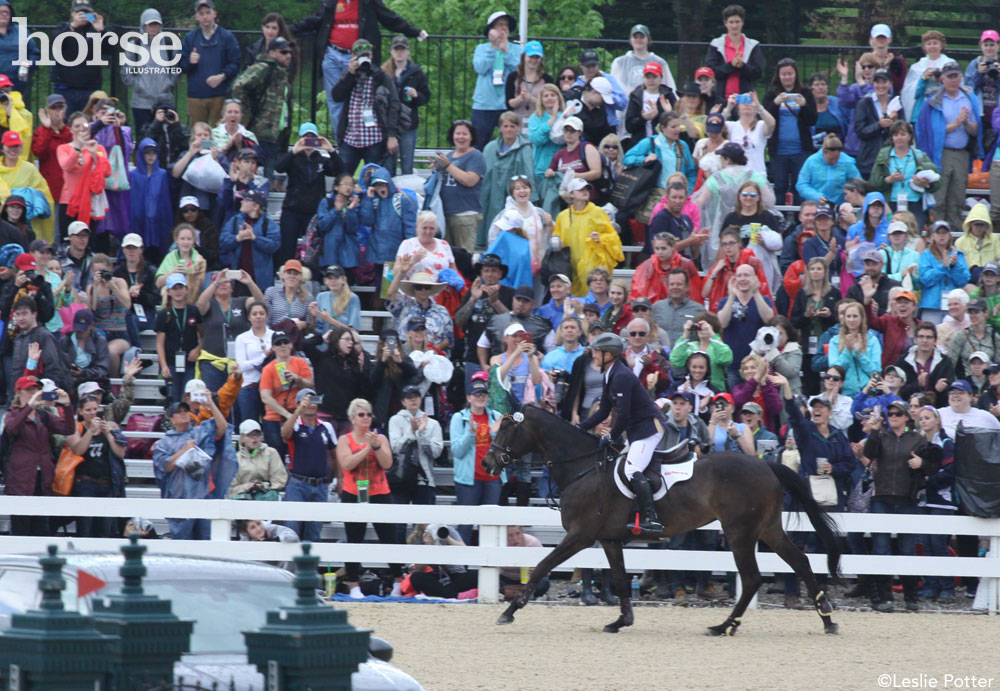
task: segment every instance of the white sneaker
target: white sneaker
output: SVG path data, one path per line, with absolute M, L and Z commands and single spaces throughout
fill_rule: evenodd
M 394 582 L 394 584 L 390 596 L 395 597 L 402 597 L 401 584 L 398 582 Z
M 360 589 L 360 587 L 356 586 L 351 588 L 349 593 L 349 597 L 353 599 L 363 599 L 365 596 Z

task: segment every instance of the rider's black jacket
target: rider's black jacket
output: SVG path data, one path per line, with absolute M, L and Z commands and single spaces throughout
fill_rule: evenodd
M 617 358 L 607 372 L 599 409 L 580 425 L 582 429 L 589 430 L 605 419 L 613 409 L 616 413 L 615 422 L 609 436 L 614 440 L 619 438 L 623 432 L 627 432 L 628 438 L 632 442 L 653 436 L 657 431 L 655 420 L 659 420 L 659 430 L 666 428 L 666 421 L 637 377 L 623 360 Z

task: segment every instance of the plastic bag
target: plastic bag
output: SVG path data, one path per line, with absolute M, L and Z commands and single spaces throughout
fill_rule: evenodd
M 220 164 L 213 158 L 210 153 L 206 152 L 189 164 L 182 177 L 186 181 L 197 189 L 210 194 L 218 194 L 222 190 L 227 174 Z

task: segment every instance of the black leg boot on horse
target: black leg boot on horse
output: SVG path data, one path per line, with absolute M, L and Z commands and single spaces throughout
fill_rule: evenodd
M 652 496 L 652 490 L 649 480 L 640 472 L 636 472 L 631 476 L 630 486 L 635 495 L 639 510 L 638 525 L 632 524 L 629 529 L 634 533 L 648 536 L 659 535 L 663 530 Z

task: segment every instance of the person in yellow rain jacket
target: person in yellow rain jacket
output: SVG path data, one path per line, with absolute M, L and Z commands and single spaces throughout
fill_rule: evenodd
M 42 196 L 48 207 L 48 213 L 31 218 L 31 225 L 37 237 L 52 243 L 54 235 L 54 218 L 56 207 L 47 182 L 33 163 L 25 159 L 24 152 L 31 149 L 26 143 L 22 134 L 9 129 L 0 140 L 2 147 L 0 158 L 0 202 L 5 202 L 14 190 L 28 201 L 29 209 L 42 206 Z M 38 194 L 27 191 L 35 190 Z M 0 80 L 6 78 L 0 75 Z
M 991 221 L 988 204 L 977 203 L 969 211 L 962 225 L 963 235 L 955 241 L 955 247 L 964 254 L 968 266 L 972 275 L 973 282 L 977 282 L 980 269 L 988 263 L 997 261 L 1000 256 L 1000 237 L 995 234 Z
M 5 75 L 0 74 L 0 127 L 4 130 L 11 130 L 19 133 L 24 145 L 20 156 L 24 161 L 28 161 L 31 154 L 31 144 L 33 129 L 33 115 L 26 107 L 21 93 L 14 90 L 14 86 L 10 78 Z
M 620 237 L 604 210 L 590 202 L 589 190 L 590 184 L 581 178 L 576 178 L 568 183 L 571 206 L 560 213 L 556 219 L 553 235 L 560 237 L 564 247 L 569 247 L 574 273 L 571 291 L 576 297 L 583 297 L 588 293 L 586 278 L 591 269 L 602 266 L 610 272 L 624 259 Z

